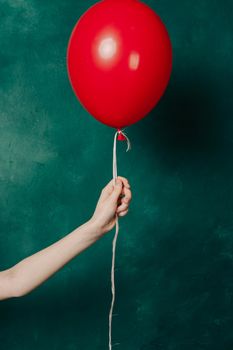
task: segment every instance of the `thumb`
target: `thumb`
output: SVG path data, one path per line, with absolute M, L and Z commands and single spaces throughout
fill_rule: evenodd
M 111 196 L 110 196 L 113 201 L 117 201 L 122 191 L 122 181 L 119 179 L 117 179 L 116 182 L 116 184 L 114 184 L 114 188 L 112 192 Z

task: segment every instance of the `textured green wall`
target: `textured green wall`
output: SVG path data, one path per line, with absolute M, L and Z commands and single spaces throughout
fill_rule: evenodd
M 115 349 L 131 350 L 233 350 L 233 180 L 233 98 L 233 38 L 233 2 L 229 0 L 164 0 L 160 1 L 147 1 L 159 14 L 168 28 L 173 44 L 174 61 L 172 77 L 165 95 L 155 110 L 145 119 L 127 129 L 132 145 L 132 151 L 125 154 L 125 144 L 119 143 L 118 154 L 119 174 L 128 177 L 132 185 L 133 201 L 128 217 L 122 219 L 117 254 L 117 300 L 113 328 L 113 341 L 120 344 Z M 60 238 L 88 219 L 93 212 L 100 190 L 111 178 L 113 129 L 108 128 L 89 116 L 75 98 L 68 80 L 65 61 L 68 38 L 77 18 L 94 2 L 81 0 L 0 0 L 0 255 L 0 268 L 4 269 Z M 73 350 L 108 349 L 108 313 L 111 299 L 110 286 L 111 242 L 113 236 L 112 232 L 73 261 L 45 284 L 28 296 L 0 303 L 0 345 L 3 350 Z

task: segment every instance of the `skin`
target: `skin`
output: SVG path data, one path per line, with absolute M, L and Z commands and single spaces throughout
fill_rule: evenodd
M 72 259 L 90 246 L 112 229 L 116 223 L 116 216 L 121 217 L 125 216 L 128 212 L 132 194 L 128 180 L 118 175 L 116 183 L 112 180 L 103 188 L 99 197 L 93 216 L 86 222 L 58 241 L 42 250 L 24 259 L 12 267 L 4 271 L 0 272 L 0 300 L 16 297 L 24 296 L 43 283 Z

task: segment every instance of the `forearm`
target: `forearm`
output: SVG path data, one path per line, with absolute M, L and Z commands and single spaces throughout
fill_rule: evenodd
M 45 281 L 60 269 L 67 263 L 76 256 L 95 242 L 101 235 L 100 229 L 92 222 L 88 221 L 57 242 L 33 255 L 26 258 L 8 270 L 8 282 L 10 279 L 13 286 L 11 290 L 11 296 L 20 296 L 25 295 Z M 0 293 L 0 300 L 1 298 L 1 291 Z

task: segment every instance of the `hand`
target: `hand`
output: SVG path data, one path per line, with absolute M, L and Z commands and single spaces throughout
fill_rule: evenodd
M 131 200 L 132 196 L 129 183 L 127 179 L 118 175 L 117 179 L 116 184 L 114 179 L 109 182 L 102 190 L 93 215 L 90 221 L 95 223 L 100 230 L 101 233 L 103 234 L 111 230 L 115 226 L 116 220 L 116 214 L 120 217 L 127 215 L 129 205 Z

